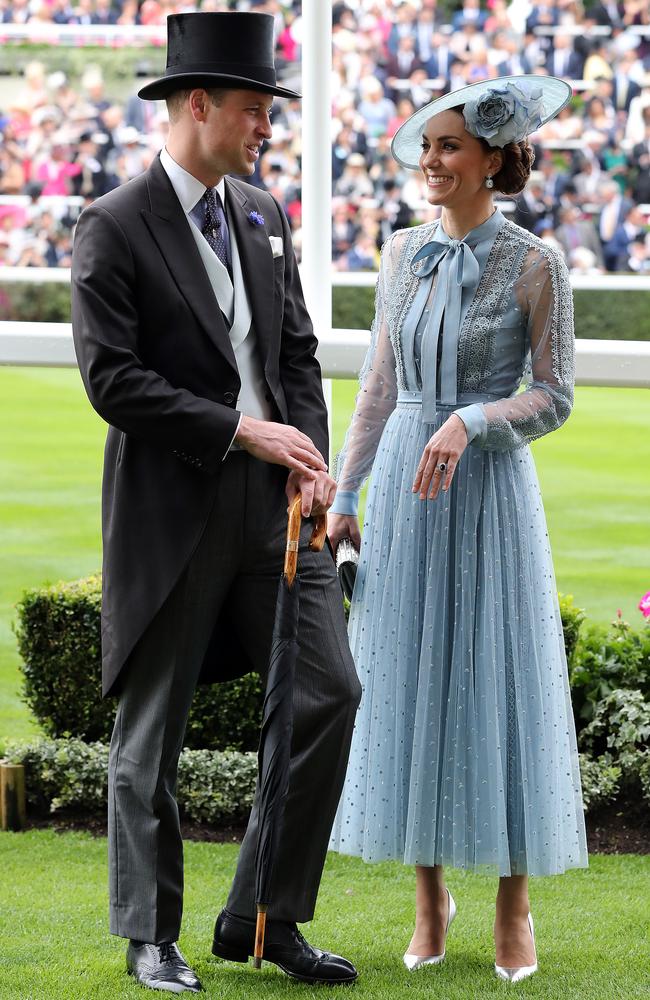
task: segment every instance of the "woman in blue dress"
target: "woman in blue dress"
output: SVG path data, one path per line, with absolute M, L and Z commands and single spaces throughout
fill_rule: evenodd
M 393 233 L 383 249 L 370 349 L 360 377 L 361 389 L 339 464 L 339 491 L 328 522 L 333 545 L 345 536 L 361 541 L 356 513 L 359 489 L 372 468 L 359 566 L 350 613 L 350 640 L 363 688 L 347 777 L 332 837 L 331 848 L 369 860 L 397 859 L 416 866 L 416 924 L 404 961 L 410 970 L 444 959 L 446 935 L 457 908 L 444 882 L 444 865 L 491 872 L 499 877 L 494 929 L 497 975 L 513 983 L 534 973 L 537 963 L 527 877 L 559 873 L 588 864 L 577 752 L 554 573 L 539 488 L 529 442 L 559 427 L 571 413 L 574 376 L 573 304 L 566 267 L 557 250 L 507 220 L 493 204 L 493 191 L 513 194 L 524 188 L 534 157 L 525 137 L 567 105 L 572 90 L 562 80 L 528 76 L 487 81 L 443 97 L 415 113 L 394 136 L 393 153 L 400 163 L 425 174 L 429 202 L 441 208 L 440 221 Z

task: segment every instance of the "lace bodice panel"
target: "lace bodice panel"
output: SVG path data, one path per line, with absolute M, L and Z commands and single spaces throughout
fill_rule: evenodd
M 471 443 L 489 450 L 506 450 L 521 447 L 559 427 L 568 417 L 572 408 L 575 371 L 573 303 L 567 267 L 559 253 L 519 227 L 507 222 L 496 239 L 474 302 L 466 318 L 459 346 L 459 392 L 496 393 L 500 398 L 492 402 L 476 403 L 457 411 L 465 421 Z
M 573 304 L 567 269 L 558 251 L 505 219 L 494 240 L 474 299 L 463 320 L 458 347 L 458 413 L 466 424 L 470 443 L 488 450 L 506 450 L 520 447 L 560 426 L 570 413 L 573 399 L 574 363 Z M 412 384 L 413 360 L 403 356 L 402 327 L 416 296 L 420 280 L 435 281 L 435 276 L 419 280 L 411 271 L 411 258 L 435 233 L 436 223 L 394 233 L 382 250 L 370 346 L 361 373 L 355 410 L 337 465 L 339 492 L 334 509 L 351 513 L 348 496 L 355 496 L 370 471 L 382 431 L 396 404 L 398 390 L 418 388 Z M 492 397 L 493 401 L 462 405 L 466 393 L 477 393 Z

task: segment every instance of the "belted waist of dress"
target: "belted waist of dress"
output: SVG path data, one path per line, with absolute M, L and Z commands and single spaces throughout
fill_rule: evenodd
M 498 393 L 459 393 L 455 402 L 446 402 L 436 401 L 436 411 L 445 412 L 451 412 L 463 406 L 475 403 L 483 403 L 492 402 L 502 398 Z M 423 395 L 422 391 L 410 390 L 399 390 L 397 397 L 397 407 L 416 406 L 422 406 L 423 402 Z

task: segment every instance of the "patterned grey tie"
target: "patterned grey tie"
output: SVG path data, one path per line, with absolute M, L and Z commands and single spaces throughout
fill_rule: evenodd
M 231 267 L 228 255 L 227 235 L 224 231 L 227 225 L 219 194 L 211 188 L 207 188 L 203 197 L 205 216 L 202 233 L 213 251 L 231 274 Z

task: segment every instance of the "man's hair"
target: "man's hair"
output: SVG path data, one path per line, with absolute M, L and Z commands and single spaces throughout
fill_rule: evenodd
M 187 88 L 175 91 L 166 98 L 166 102 L 170 124 L 174 124 L 179 120 L 184 106 L 192 90 L 198 88 Z M 222 102 L 227 92 L 227 88 L 214 88 L 205 88 L 211 102 L 215 106 L 219 106 Z

